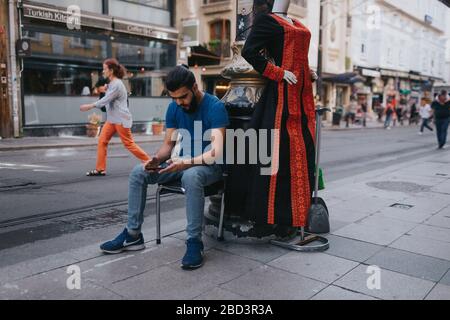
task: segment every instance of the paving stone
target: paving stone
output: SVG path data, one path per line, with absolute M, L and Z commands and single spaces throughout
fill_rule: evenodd
M 440 212 L 436 214 L 424 222 L 424 224 L 434 226 L 446 228 L 450 229 L 450 207 L 446 207 Z
M 269 263 L 268 265 L 288 271 L 306 277 L 328 283 L 331 283 L 357 266 L 359 263 L 322 253 L 302 253 L 294 251 L 279 258 Z
M 242 275 L 262 265 L 255 261 L 247 259 L 212 249 L 206 253 L 205 265 L 201 268 L 193 271 L 186 271 L 181 269 L 178 262 L 167 266 L 158 267 L 149 271 L 131 278 L 106 286 L 114 292 L 119 292 L 124 295 L 127 299 L 165 299 L 180 300 L 193 299 L 211 290 L 220 284 L 225 283 Z
M 390 247 L 407 251 L 441 259 L 450 260 L 450 243 L 446 242 L 439 241 L 418 236 L 414 235 L 405 235 L 400 238 L 396 241 L 390 245 Z
M 330 243 L 330 248 L 326 251 L 324 253 L 339 257 L 350 260 L 358 262 L 364 262 L 372 256 L 377 252 L 381 250 L 383 247 L 376 245 L 356 240 L 340 237 L 332 235 L 328 235 L 327 238 Z
M 370 296 L 355 292 L 345 289 L 332 285 L 330 285 L 310 300 L 334 300 L 332 301 L 341 300 L 378 300 L 375 298 Z
M 367 273 L 368 267 L 369 266 L 361 265 L 337 281 L 334 285 L 375 297 L 387 300 L 415 300 L 424 299 L 436 283 L 420 279 L 394 272 L 382 269 L 380 275 L 380 289 L 374 289 L 372 290 L 368 288 L 368 282 L 372 284 L 371 280 L 374 275 L 373 273 Z
M 384 269 L 393 271 L 423 279 L 438 282 L 444 275 L 450 267 L 450 261 L 438 259 L 426 256 L 416 254 L 405 251 L 389 248 L 385 248 L 366 261 L 366 264 L 376 265 Z
M 424 225 L 418 225 L 417 227 L 412 230 L 408 232 L 408 235 L 416 236 L 424 238 L 436 240 L 444 242 L 450 242 L 450 229 L 448 228 L 443 228 L 434 226 Z
M 248 298 L 244 297 L 243 296 L 224 289 L 219 287 L 215 287 L 215 288 L 209 291 L 202 294 L 194 299 L 195 300 L 248 300 Z
M 450 300 L 450 286 L 439 284 L 437 284 L 426 298 L 426 300 Z
M 332 233 L 335 235 L 354 239 L 380 245 L 388 245 L 416 226 L 416 224 L 389 218 L 377 216 L 372 216 L 359 222 L 351 224 Z
M 83 278 L 102 285 L 108 285 L 121 280 L 135 276 L 160 266 L 165 266 L 180 260 L 185 253 L 186 247 L 183 241 L 172 238 L 166 238 L 159 246 L 154 243 L 147 244 L 146 250 L 131 252 L 131 251 L 116 255 L 104 255 L 98 258 L 86 261 L 79 264 L 81 269 Z
M 256 241 L 252 243 L 253 242 L 242 243 L 235 241 L 228 241 L 217 245 L 216 249 L 228 252 L 236 255 L 255 260 L 265 263 L 273 260 L 279 257 L 288 253 L 289 251 L 285 249 L 278 247 L 266 242 L 264 243 Z
M 450 286 L 450 268 L 449 270 L 440 281 L 440 284 L 442 284 Z
M 261 266 L 261 267 L 248 273 L 225 284 L 221 285 L 221 287 L 238 294 L 257 300 L 304 300 L 310 298 L 321 290 L 327 286 L 324 283 L 299 276 L 299 275 L 288 272 L 268 266 Z

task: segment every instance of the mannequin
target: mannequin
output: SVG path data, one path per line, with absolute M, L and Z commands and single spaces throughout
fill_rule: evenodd
M 275 0 L 273 6 L 272 12 L 277 15 L 288 21 L 289 23 L 293 24 L 292 20 L 287 16 L 288 9 L 291 1 L 289 0 Z
M 241 54 L 268 82 L 256 106 L 249 127 L 255 129 L 272 130 L 274 134 L 273 142 L 269 140 L 267 147 L 272 158 L 270 176 L 261 175 L 261 168 L 268 168 L 264 164 L 250 165 L 251 176 L 248 182 L 248 195 L 243 214 L 250 220 L 271 225 L 298 227 L 305 227 L 310 206 L 314 180 L 315 158 L 315 109 L 312 86 L 313 77 L 309 68 L 308 55 L 311 33 L 300 21 L 287 17 L 290 0 L 275 0 L 272 7 L 266 2 L 272 9 L 270 13 L 260 15 L 255 21 Z

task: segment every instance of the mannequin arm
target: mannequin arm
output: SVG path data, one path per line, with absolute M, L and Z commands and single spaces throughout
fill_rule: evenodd
M 284 77 L 284 70 L 269 61 L 261 52 L 262 50 L 267 48 L 277 35 L 276 29 L 278 25 L 274 19 L 268 15 L 264 14 L 257 18 L 253 25 L 252 30 L 248 38 L 242 51 L 242 55 L 254 68 L 257 71 L 264 76 L 272 80 L 280 82 Z

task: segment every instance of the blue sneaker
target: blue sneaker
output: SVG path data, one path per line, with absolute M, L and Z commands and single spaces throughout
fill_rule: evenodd
M 137 238 L 133 238 L 128 232 L 126 228 L 125 228 L 122 233 L 117 236 L 114 240 L 103 243 L 99 248 L 104 252 L 110 254 L 116 254 L 120 253 L 124 251 L 135 251 L 144 249 L 145 247 L 143 235 L 141 232 Z
M 193 238 L 186 241 L 187 249 L 185 254 L 183 258 L 181 267 L 186 270 L 193 270 L 198 268 L 203 265 L 203 249 L 204 251 L 203 241 Z

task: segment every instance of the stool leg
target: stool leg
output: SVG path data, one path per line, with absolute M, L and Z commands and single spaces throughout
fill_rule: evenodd
M 224 216 L 225 198 L 225 191 L 223 191 L 221 201 L 221 205 L 219 222 L 218 233 L 218 241 L 224 241 L 223 232 L 223 224 Z
M 161 226 L 160 207 L 160 195 L 162 188 L 161 186 L 158 186 L 156 193 L 156 229 L 157 235 L 156 242 L 157 244 L 161 244 Z

